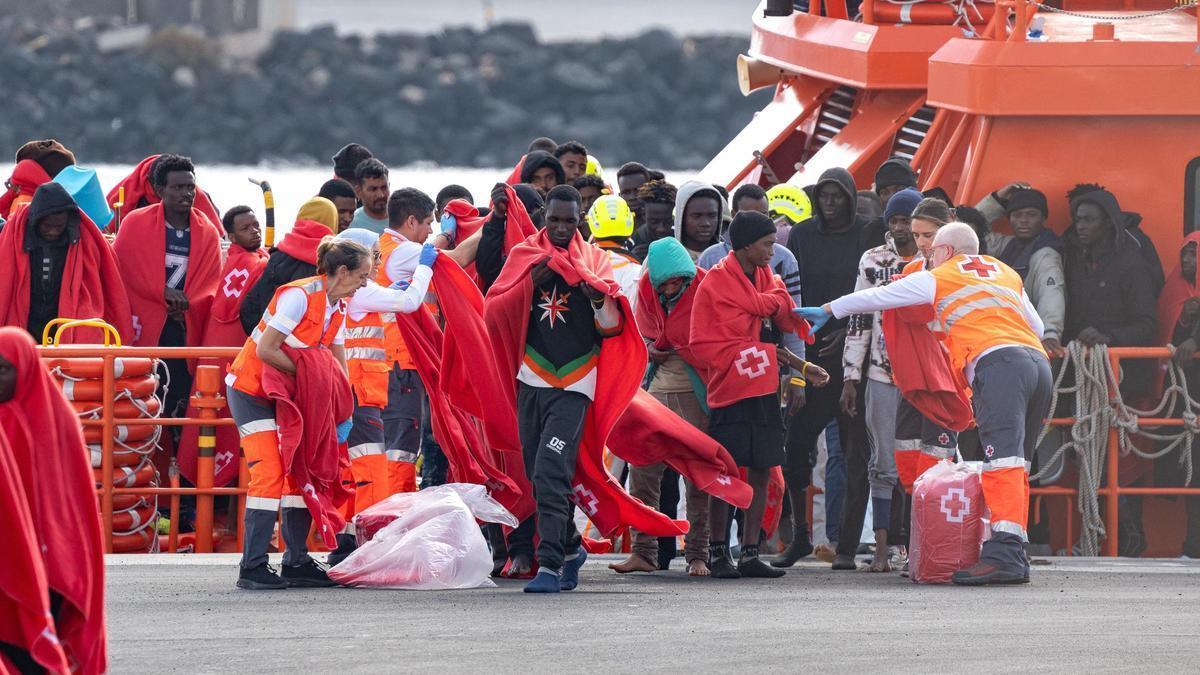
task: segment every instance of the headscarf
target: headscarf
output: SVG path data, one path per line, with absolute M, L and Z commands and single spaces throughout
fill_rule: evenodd
M 296 217 L 296 221 L 305 220 L 314 221 L 326 226 L 331 233 L 336 233 L 338 226 L 338 216 L 337 209 L 331 200 L 321 197 L 314 197 L 302 205 Z

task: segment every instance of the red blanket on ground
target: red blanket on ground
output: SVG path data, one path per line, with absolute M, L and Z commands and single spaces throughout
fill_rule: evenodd
M 573 285 L 584 283 L 603 293 L 618 304 L 623 317 L 623 330 L 619 335 L 603 340 L 599 358 L 595 396 L 586 416 L 576 470 L 573 499 L 591 519 L 603 536 L 611 536 L 627 525 L 654 536 L 672 536 L 687 532 L 687 522 L 671 520 L 627 494 L 607 472 L 603 464 L 603 450 L 617 421 L 626 410 L 638 389 L 647 355 L 628 302 L 621 294 L 619 285 L 613 280 L 608 255 L 576 236 L 567 249 L 556 248 L 543 230 L 513 249 L 500 276 L 489 290 L 484 307 L 484 317 L 499 378 L 493 385 L 496 400 L 488 399 L 488 408 L 504 414 L 515 428 L 516 377 L 525 347 L 533 290 L 530 270 L 536 264 L 549 258 L 549 267 Z
M 300 490 L 325 545 L 331 548 L 336 547 L 336 535 L 346 524 L 338 508 L 354 494 L 343 487 L 341 479 L 343 468 L 350 466 L 345 444 L 337 443 L 337 425 L 353 416 L 353 401 L 349 380 L 330 350 L 321 348 L 297 349 L 284 345 L 281 349 L 296 365 L 296 375 L 286 374 L 264 363 L 262 385 L 267 397 L 275 403 L 281 453 L 285 472 Z
M 93 474 L 77 416 L 36 354 L 33 340 L 23 329 L 0 327 L 0 356 L 14 365 L 16 372 L 15 397 L 0 405 L 0 427 L 9 442 L 23 485 L 36 487 L 27 493 L 31 516 L 41 549 L 49 588 L 64 598 L 56 623 L 63 650 L 76 671 L 86 673 L 105 672 L 107 664 L 104 610 L 103 548 Z M 4 549 L 4 557 L 10 556 L 11 540 Z
M 95 224 L 82 211 L 78 211 L 80 240 L 69 247 L 63 273 L 58 316 L 86 319 L 99 317 L 114 326 L 125 344 L 132 342 L 134 336 L 129 301 L 114 252 Z M 27 328 L 30 305 L 30 269 L 28 252 L 24 248 L 28 217 L 28 207 L 21 207 L 0 232 L 0 268 L 6 271 L 0 275 L 0 317 L 5 325 Z M 97 344 L 103 342 L 102 334 L 97 328 L 75 328 L 63 334 L 64 344 Z
M 129 175 L 111 189 L 105 197 L 110 206 L 117 203 L 120 188 L 125 187 L 123 217 L 121 221 L 114 220 L 110 231 L 115 232 L 124 224 L 124 218 L 143 206 L 157 205 L 162 200 L 153 189 L 151 182 L 150 169 L 159 155 L 152 155 L 141 161 Z M 214 225 L 221 222 L 220 214 L 206 192 L 197 186 L 193 207 L 205 214 Z M 140 206 L 142 199 L 147 203 Z
M 49 605 L 49 586 L 28 497 L 20 476 L 15 457 L 4 432 L 0 428 L 0 531 L 5 532 L 6 542 L 4 555 L 0 557 L 0 641 L 16 646 L 28 652 L 33 660 L 51 672 L 69 672 L 68 662 L 59 643 Z M 0 655 L 0 672 L 16 672 L 15 668 Z
M 155 205 L 127 214 L 113 246 L 119 268 L 129 299 L 133 321 L 134 346 L 157 346 L 167 315 L 165 298 L 166 272 L 165 263 L 166 227 L 163 206 Z M 220 279 L 220 234 L 216 226 L 201 212 L 194 208 L 191 212 L 190 250 L 184 290 L 189 302 L 186 318 L 187 346 L 200 346 L 204 337 L 204 331 Z
M 31 198 L 38 187 L 52 180 L 43 167 L 34 160 L 26 159 L 17 163 L 8 181 L 8 189 L 0 195 L 0 218 L 8 219 L 14 211 L 14 202 L 20 195 L 26 203 Z
M 320 222 L 308 220 L 297 220 L 292 228 L 275 247 L 281 251 L 298 260 L 315 265 L 317 260 L 317 248 L 324 237 L 332 235 L 329 228 Z
M 265 268 L 267 253 L 265 249 L 250 251 L 234 244 L 230 249 L 221 273 L 221 282 L 210 312 L 202 344 L 207 347 L 227 346 L 238 347 L 244 345 L 247 337 L 240 323 L 239 312 L 244 295 L 257 281 Z M 219 425 L 216 429 L 216 453 L 214 486 L 228 485 L 237 475 L 240 440 L 236 427 Z M 199 427 L 189 426 L 183 429 L 177 452 L 180 472 L 195 485 L 197 479 L 198 437 Z M 222 373 L 226 372 L 232 359 L 199 359 L 198 365 L 216 365 Z M 228 408 L 222 405 L 217 414 L 226 418 L 231 417 Z M 198 416 L 200 410 L 189 405 L 188 416 Z
M 725 407 L 744 399 L 771 394 L 779 389 L 779 379 L 776 345 L 760 341 L 761 320 L 770 318 L 781 331 L 795 332 L 808 342 L 812 342 L 808 323 L 792 314 L 794 303 L 781 280 L 767 267 L 757 267 L 753 286 L 732 251 L 728 256 L 710 270 L 697 290 L 690 331 L 690 346 L 699 363 L 711 364 L 706 377 L 708 404 L 710 408 Z
M 955 431 L 962 431 L 973 426 L 973 417 L 968 388 L 962 373 L 955 373 L 939 340 L 927 326 L 935 317 L 931 304 L 882 311 L 882 327 L 892 365 L 894 382 L 904 398 L 927 418 L 939 425 Z

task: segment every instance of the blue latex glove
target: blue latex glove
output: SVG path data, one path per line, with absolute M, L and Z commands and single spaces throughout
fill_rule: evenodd
M 432 267 L 439 254 L 438 249 L 432 244 L 428 243 L 423 245 L 419 258 L 419 265 L 422 265 Z
M 389 288 L 402 291 L 407 289 L 410 285 L 410 282 L 405 280 L 399 280 L 390 285 Z
M 440 222 L 440 228 L 442 233 L 449 237 L 451 242 L 455 241 L 457 232 L 457 221 L 454 215 L 447 213 L 443 213 Z
M 351 417 L 336 426 L 338 443 L 346 443 L 353 424 L 353 421 Z
M 811 332 L 815 333 L 831 318 L 831 314 L 821 307 L 801 307 L 793 309 L 794 313 L 807 321 L 811 324 Z

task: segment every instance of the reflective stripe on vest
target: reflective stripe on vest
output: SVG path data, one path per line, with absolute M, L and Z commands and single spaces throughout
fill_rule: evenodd
M 345 348 L 349 377 L 358 405 L 382 408 L 386 407 L 388 398 L 387 390 L 390 367 L 386 345 L 386 334 L 383 317 L 380 313 L 368 312 L 360 319 L 347 318 Z
M 384 321 L 386 346 L 388 353 L 388 361 L 397 363 L 401 369 L 414 369 L 414 365 L 399 329 L 396 325 L 393 313 L 390 319 L 385 317 Z M 376 274 L 376 280 L 381 286 L 388 287 L 394 282 L 387 274 L 388 261 L 400 244 L 408 241 L 402 236 L 389 228 L 384 231 L 379 240 L 380 252 L 380 261 Z

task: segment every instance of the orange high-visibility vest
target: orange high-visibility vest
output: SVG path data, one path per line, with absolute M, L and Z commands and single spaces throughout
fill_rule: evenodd
M 387 364 L 396 363 L 402 370 L 411 370 L 415 367 L 398 327 L 394 321 L 388 321 L 384 323 L 387 357 Z M 376 282 L 385 287 L 389 287 L 394 282 L 387 276 L 387 265 L 390 257 L 399 245 L 408 241 L 389 228 L 384 231 L 379 240 L 381 260 L 376 273 Z
M 236 389 L 252 396 L 265 397 L 261 382 L 263 364 L 256 353 L 258 342 L 276 311 L 278 300 L 285 291 L 291 288 L 299 288 L 306 294 L 307 308 L 303 318 L 285 339 L 285 344 L 294 348 L 329 347 L 337 335 L 345 317 L 345 300 L 338 301 L 338 308 L 330 318 L 329 326 L 323 330 L 328 297 L 325 290 L 326 279 L 324 275 L 291 282 L 278 288 L 254 331 L 248 338 L 229 370 L 235 379 L 232 386 Z
M 388 401 L 388 375 L 391 363 L 387 357 L 385 327 L 386 323 L 395 324 L 394 315 L 368 311 L 360 321 L 347 316 L 346 324 L 345 347 L 349 378 L 358 405 L 385 408 Z
M 1039 338 L 1033 332 L 1024 315 L 1022 298 L 1023 286 L 1020 275 L 996 258 L 980 255 L 958 255 L 931 271 L 936 283 L 934 310 L 947 335 L 945 344 L 949 351 L 952 366 L 958 372 L 963 372 L 966 366 L 989 348 L 1006 344 L 1027 346 L 1045 354 Z

